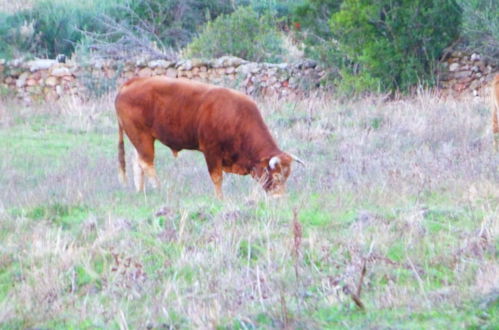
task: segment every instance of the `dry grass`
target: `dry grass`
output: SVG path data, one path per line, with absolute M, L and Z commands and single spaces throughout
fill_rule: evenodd
M 0 7 L 2 12 L 9 13 L 13 13 L 24 9 L 28 9 L 32 7 L 36 0 L 17 0 L 13 1 L 9 0 L 0 0 Z
M 213 189 L 200 153 L 184 151 L 176 161 L 165 147 L 158 147 L 157 165 L 163 189 L 136 195 L 130 185 L 123 190 L 117 183 L 117 142 L 111 96 L 92 102 L 83 103 L 73 100 L 30 108 L 4 102 L 0 108 L 1 141 L 0 186 L 0 323 L 9 328 L 43 327 L 54 328 L 116 327 L 125 328 L 317 328 L 321 327 L 380 328 L 459 328 L 475 326 L 492 327 L 497 320 L 498 275 L 497 253 L 499 189 L 498 155 L 493 152 L 487 105 L 479 100 L 443 100 L 424 93 L 413 98 L 386 102 L 377 97 L 342 103 L 324 96 L 298 100 L 258 100 L 267 122 L 282 148 L 307 161 L 307 168 L 296 166 L 290 178 L 288 195 L 280 200 L 267 199 L 256 184 L 247 177 L 226 176 L 224 184 L 226 200 L 222 203 L 213 198 Z M 132 149 L 127 145 L 128 158 Z

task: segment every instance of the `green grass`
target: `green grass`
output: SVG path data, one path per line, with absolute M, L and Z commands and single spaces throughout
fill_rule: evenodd
M 67 112 L 55 115 L 42 108 L 28 109 L 14 103 L 0 131 L 0 171 L 0 328 L 94 329 L 99 328 L 198 328 L 237 329 L 301 328 L 494 329 L 498 323 L 497 253 L 499 244 L 497 229 L 497 159 L 488 148 L 471 149 L 467 141 L 481 137 L 486 114 L 449 101 L 443 105 L 430 99 L 421 101 L 378 105 L 375 114 L 363 111 L 373 107 L 369 99 L 341 105 L 326 99 L 291 103 L 263 103 L 265 118 L 281 146 L 307 160 L 307 168 L 295 166 L 288 184 L 288 195 L 280 199 L 267 199 L 251 179 L 227 175 L 224 183 L 225 201 L 216 200 L 202 154 L 185 151 L 175 160 L 168 149 L 157 143 L 156 165 L 163 188 L 136 194 L 131 183 L 122 188 L 117 181 L 117 138 L 112 118 L 110 98 L 94 108 L 104 111 L 100 122 Z M 446 129 L 438 132 L 432 109 L 438 109 L 449 116 L 462 116 Z M 361 312 L 348 293 L 356 290 L 364 259 L 367 266 L 360 297 L 366 309 Z M 449 132 L 466 132 L 470 136 L 454 135 L 454 145 L 444 145 Z M 129 143 L 125 144 L 129 177 L 132 151 Z M 433 124 L 430 135 L 414 118 Z

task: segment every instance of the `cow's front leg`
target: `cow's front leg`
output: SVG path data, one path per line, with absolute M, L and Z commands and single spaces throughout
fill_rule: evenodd
M 215 187 L 215 191 L 216 197 L 222 200 L 223 198 L 222 186 L 223 178 L 223 172 L 221 159 L 220 159 L 216 157 L 211 157 L 205 154 L 205 158 L 207 163 L 209 173 Z

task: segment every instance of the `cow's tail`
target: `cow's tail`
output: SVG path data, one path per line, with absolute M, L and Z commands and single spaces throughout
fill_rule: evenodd
M 118 154 L 119 166 L 118 173 L 120 182 L 124 185 L 125 185 L 127 181 L 126 174 L 125 152 L 124 143 L 124 131 L 122 126 L 119 122 L 118 124 L 119 128 L 118 129 L 119 138 L 118 145 Z

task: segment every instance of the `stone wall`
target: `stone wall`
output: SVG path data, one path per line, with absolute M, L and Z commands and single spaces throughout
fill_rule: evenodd
M 173 62 L 160 60 L 119 63 L 111 61 L 103 61 L 90 64 L 77 64 L 73 62 L 61 63 L 55 60 L 41 59 L 29 61 L 14 60 L 10 61 L 0 60 L 0 95 L 11 94 L 27 102 L 36 101 L 54 101 L 64 95 L 73 95 L 85 98 L 115 91 L 117 86 L 133 76 L 147 77 L 161 75 L 171 77 L 193 79 L 238 89 L 248 94 L 274 95 L 285 97 L 292 95 L 299 96 L 320 86 L 321 79 L 326 75 L 325 71 L 313 61 L 306 60 L 296 64 L 274 64 L 249 62 L 235 57 L 223 57 L 212 61 L 185 60 Z M 482 60 L 478 54 L 469 55 L 456 51 L 446 55 L 442 62 L 441 70 L 437 73 L 439 78 L 439 86 L 444 92 L 459 93 L 469 93 L 475 95 L 485 94 L 483 87 L 487 85 L 498 68 L 493 67 Z
M 119 63 L 110 61 L 96 62 L 91 64 L 79 65 L 72 62 L 60 63 L 55 60 L 36 60 L 23 62 L 18 60 L 8 61 L 0 61 L 0 93 L 13 93 L 17 97 L 26 101 L 39 100 L 53 101 L 64 95 L 75 95 L 83 97 L 87 97 L 101 94 L 107 91 L 114 91 L 119 84 L 134 76 L 148 77 L 161 75 L 171 77 L 192 79 L 235 88 L 239 89 L 248 94 L 276 95 L 280 96 L 299 95 L 309 90 L 317 88 L 321 79 L 326 73 L 312 61 L 304 61 L 295 65 L 285 64 L 252 63 L 235 57 L 224 57 L 211 61 L 185 60 L 174 62 L 160 60 Z
M 482 59 L 480 55 L 475 53 L 469 54 L 459 51 L 454 51 L 446 54 L 442 62 L 442 68 L 438 75 L 439 81 L 439 87 L 450 92 L 455 94 L 470 93 L 475 96 L 479 96 L 486 93 L 485 90 L 491 81 L 494 74 L 498 72 L 499 68 L 495 68 Z

